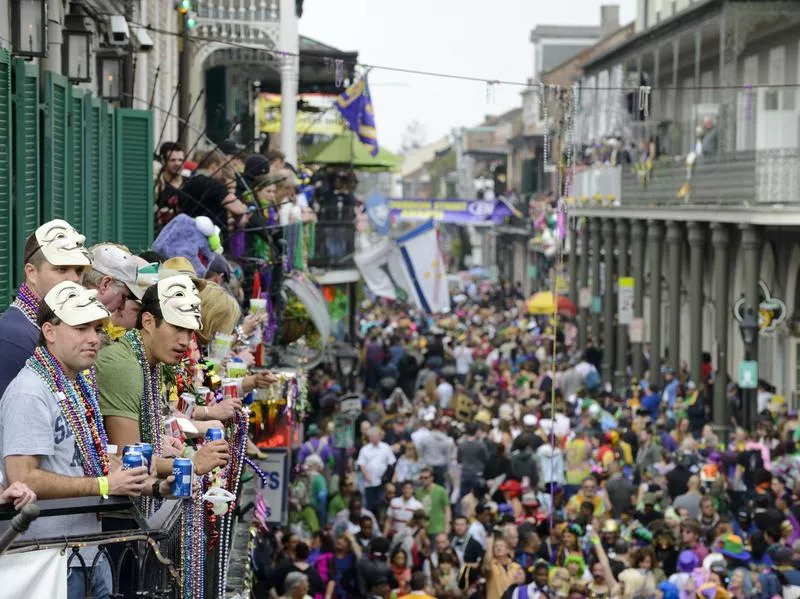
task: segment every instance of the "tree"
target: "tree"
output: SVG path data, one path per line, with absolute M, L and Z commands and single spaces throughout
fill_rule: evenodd
M 427 141 L 427 129 L 420 121 L 416 120 L 407 125 L 401 141 L 401 153 L 404 154 L 412 150 L 420 148 L 426 145 Z

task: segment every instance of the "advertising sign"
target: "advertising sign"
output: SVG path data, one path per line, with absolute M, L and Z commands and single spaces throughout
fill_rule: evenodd
M 266 476 L 265 483 L 262 493 L 266 506 L 266 523 L 276 525 L 286 525 L 288 518 L 289 470 L 288 451 L 280 449 L 268 449 L 263 451 L 267 454 L 267 458 L 259 462 L 260 467 Z
M 345 131 L 345 125 L 339 116 L 339 112 L 331 109 L 336 100 L 337 96 L 316 94 L 298 94 L 297 98 L 300 108 L 297 112 L 296 125 L 297 133 L 303 135 L 328 135 L 333 136 L 341 134 Z M 281 127 L 281 94 L 262 93 L 256 98 L 254 108 L 256 123 L 257 132 L 274 133 L 280 132 Z
M 622 325 L 629 325 L 634 317 L 633 309 L 634 305 L 635 285 L 633 277 L 620 277 L 618 281 L 618 322 Z
M 478 200 L 444 199 L 440 200 L 412 199 L 403 198 L 390 200 L 391 215 L 395 221 L 420 221 L 433 220 L 439 222 L 459 224 L 499 224 L 512 215 L 511 211 L 504 203 L 497 200 Z

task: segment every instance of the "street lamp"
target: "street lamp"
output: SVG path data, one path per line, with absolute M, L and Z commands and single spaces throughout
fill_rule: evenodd
M 745 360 L 751 360 L 754 345 L 757 341 L 759 327 L 758 320 L 754 311 L 752 308 L 747 308 L 740 323 L 740 333 L 744 344 L 745 354 Z M 743 416 L 745 428 L 751 430 L 754 418 L 754 407 L 756 404 L 756 389 L 749 388 L 742 390 L 743 394 L 742 400 L 743 404 Z
M 122 57 L 116 56 L 100 56 L 98 60 L 100 77 L 99 85 L 100 89 L 100 96 L 104 99 L 110 101 L 120 101 L 122 98 L 122 76 L 123 68 Z
M 47 57 L 47 0 L 12 0 L 11 4 L 12 10 L 12 18 L 11 25 L 13 51 L 14 55 L 24 57 Z
M 91 71 L 90 67 L 91 53 L 91 41 L 94 32 L 87 23 L 87 19 L 78 8 L 74 14 L 67 15 L 65 18 L 63 34 L 64 39 L 62 59 L 65 65 L 65 69 L 68 79 L 75 83 L 91 81 Z
M 343 386 L 347 389 L 350 385 L 351 377 L 356 368 L 360 357 L 358 352 L 353 348 L 349 346 L 345 346 L 336 351 L 336 361 L 337 369 L 342 379 Z

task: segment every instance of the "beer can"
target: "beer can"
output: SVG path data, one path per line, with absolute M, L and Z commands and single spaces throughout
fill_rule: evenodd
M 201 386 L 196 388 L 196 394 L 199 400 L 206 406 L 211 404 L 213 400 L 213 394 L 208 387 Z
M 186 392 L 181 394 L 178 403 L 178 410 L 184 414 L 187 418 L 191 419 L 192 417 L 196 401 L 194 394 Z
M 172 475 L 175 477 L 171 487 L 171 494 L 175 497 L 190 497 L 192 493 L 193 463 L 190 459 L 184 458 L 176 458 L 173 463 Z
M 138 468 L 146 466 L 144 458 L 141 452 L 137 448 L 124 452 L 122 460 L 122 469 L 124 470 Z
M 136 444 L 146 462 L 146 466 L 149 468 L 152 463 L 153 453 L 153 448 L 152 444 L 148 443 L 141 442 Z
M 238 385 L 236 379 L 231 379 L 227 378 L 222 380 L 223 399 L 234 398 L 238 398 Z
M 206 433 L 205 437 L 206 441 L 211 441 L 224 440 L 224 431 L 219 428 L 209 428 Z

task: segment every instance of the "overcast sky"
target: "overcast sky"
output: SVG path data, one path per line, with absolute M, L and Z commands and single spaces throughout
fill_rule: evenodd
M 531 29 L 540 24 L 599 25 L 601 4 L 618 3 L 621 7 L 621 24 L 634 20 L 636 0 L 304 0 L 304 16 L 300 19 L 300 34 L 344 50 L 356 50 L 362 63 L 473 76 L 485 79 L 525 82 L 533 73 L 533 51 L 529 38 Z M 374 69 L 369 76 L 380 143 L 393 151 L 399 149 L 406 126 L 416 119 L 424 125 L 429 143 L 445 135 L 454 127 L 476 125 L 488 114 L 497 114 L 521 105 L 520 86 L 497 85 L 487 99 L 487 84 L 392 72 Z

